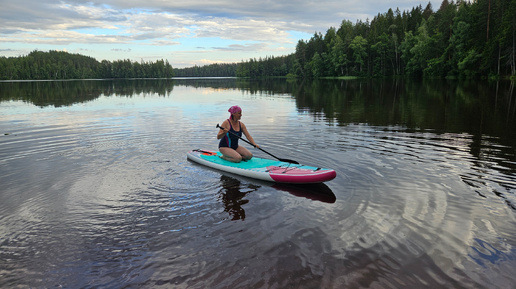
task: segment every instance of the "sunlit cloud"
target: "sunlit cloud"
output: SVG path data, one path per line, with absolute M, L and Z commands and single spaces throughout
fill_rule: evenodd
M 223 61 L 211 60 L 205 59 L 201 59 L 200 58 L 199 63 L 204 64 L 206 65 L 220 63 L 218 64 L 222 63 L 226 63 Z
M 310 38 L 316 32 L 324 33 L 329 27 L 338 27 L 343 20 L 353 21 L 370 19 L 379 13 L 384 13 L 390 8 L 410 9 L 421 4 L 417 1 L 401 1 L 380 3 L 368 0 L 358 2 L 349 0 L 333 0 L 322 2 L 302 0 L 282 1 L 219 0 L 208 2 L 201 0 L 179 1 L 141 0 L 76 1 L 68 0 L 6 0 L 0 12 L 0 55 L 15 56 L 37 49 L 67 50 L 71 52 L 86 52 L 95 58 L 115 60 L 122 58 L 138 59 L 155 57 L 171 59 L 173 65 L 182 66 L 186 63 L 215 63 L 219 61 L 237 61 L 254 57 L 273 55 L 285 55 L 293 52 L 298 40 Z M 199 52 L 211 56 L 199 58 Z

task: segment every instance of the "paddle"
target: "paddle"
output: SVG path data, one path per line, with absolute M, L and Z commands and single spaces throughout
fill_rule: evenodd
M 250 142 L 244 139 L 238 135 L 230 131 L 228 132 L 235 136 L 236 136 L 242 140 L 256 148 L 257 148 L 271 156 L 279 160 L 279 161 L 291 163 L 295 164 L 299 164 L 298 162 L 293 160 L 287 159 L 285 159 L 279 158 L 272 154 L 259 147 L 257 147 Z M 224 129 L 218 124 L 217 123 L 216 127 L 222 129 Z

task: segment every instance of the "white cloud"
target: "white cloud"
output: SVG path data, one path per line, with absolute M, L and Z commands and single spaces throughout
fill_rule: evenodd
M 24 50 L 34 50 L 40 45 L 54 49 L 63 49 L 69 46 L 76 46 L 75 50 L 90 51 L 94 54 L 90 56 L 104 59 L 112 57 L 123 58 L 130 57 L 145 58 L 162 54 L 158 58 L 184 56 L 178 62 L 193 63 L 192 54 L 201 52 L 216 54 L 195 61 L 202 63 L 208 59 L 227 59 L 231 56 L 237 61 L 243 59 L 274 54 L 285 54 L 293 52 L 298 39 L 293 38 L 292 33 L 309 37 L 316 32 L 324 33 L 330 26 L 338 27 L 344 19 L 354 22 L 358 19 L 372 18 L 379 13 L 385 13 L 389 8 L 405 10 L 420 4 L 416 1 L 400 1 L 392 2 L 337 0 L 326 1 L 300 0 L 285 1 L 217 0 L 212 1 L 200 0 L 178 1 L 148 0 L 109 0 L 101 2 L 81 0 L 5 0 L 0 11 L 0 55 L 16 54 Z M 111 51 L 113 45 L 123 45 L 118 54 L 102 56 L 106 51 Z
M 212 60 L 204 59 L 200 59 L 199 62 L 200 63 L 203 65 L 206 65 L 218 63 L 226 63 L 223 61 Z
M 98 35 L 81 33 L 73 31 L 59 30 L 49 30 L 40 32 L 38 31 L 19 33 L 13 34 L 8 37 L 0 37 L 0 42 L 21 42 L 29 44 L 40 44 L 63 45 L 67 45 L 72 43 L 87 44 L 104 44 L 108 43 L 111 44 L 115 43 L 120 44 L 127 44 L 133 41 L 131 37 L 120 35 Z
M 259 20 L 245 19 L 215 19 L 201 20 L 196 23 L 198 29 L 195 29 L 196 37 L 215 37 L 225 39 L 248 41 L 263 41 L 280 43 L 291 42 L 288 38 L 288 33 L 282 29 L 283 23 L 276 23 Z

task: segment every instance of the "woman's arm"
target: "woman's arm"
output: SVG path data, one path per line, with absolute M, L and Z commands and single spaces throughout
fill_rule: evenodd
M 241 122 L 240 121 L 242 131 L 243 133 L 250 142 L 257 148 L 259 147 L 254 140 L 248 131 L 245 125 Z
M 220 139 L 225 136 L 230 129 L 228 120 L 225 120 L 220 127 L 221 127 L 217 135 L 217 139 Z

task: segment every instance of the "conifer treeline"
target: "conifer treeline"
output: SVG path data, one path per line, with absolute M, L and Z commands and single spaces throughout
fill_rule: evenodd
M 389 9 L 387 13 L 377 15 L 371 22 L 358 21 L 355 25 L 345 19 L 337 29 L 332 27 L 327 30 L 326 34 L 316 33 L 308 41 L 298 40 L 295 53 L 284 57 L 270 57 L 263 59 L 251 59 L 240 64 L 237 70 L 237 76 L 274 76 L 290 74 L 298 77 L 351 76 L 361 76 L 376 77 L 398 75 L 433 77 L 462 77 L 467 78 L 516 75 L 516 0 L 504 0 L 452 1 L 444 0 L 438 10 L 434 12 L 430 3 L 424 8 L 420 5 L 409 12 Z
M 235 77 L 237 69 L 238 64 L 234 63 L 216 63 L 212 64 L 203 66 L 195 66 L 187 68 L 174 69 L 174 75 L 177 77 Z
M 43 52 L 33 51 L 27 56 L 12 58 L 0 57 L 0 79 L 51 79 L 96 78 L 165 78 L 174 76 L 221 77 L 259 77 L 288 76 L 310 78 L 348 76 L 378 77 L 400 75 L 440 78 L 444 77 L 461 78 L 516 76 L 516 0 L 501 0 L 453 1 L 443 0 L 438 10 L 434 12 L 430 1 L 425 8 L 420 5 L 409 11 L 390 10 L 383 14 L 379 14 L 370 21 L 354 23 L 344 20 L 338 28 L 330 27 L 324 35 L 318 31 L 308 40 L 299 40 L 294 53 L 285 56 L 250 59 L 239 63 L 215 64 L 178 69 L 173 69 L 168 61 L 144 62 L 139 63 L 125 60 L 99 62 L 90 57 L 58 51 Z
M 292 76 L 309 78 L 351 76 L 378 77 L 400 75 L 435 78 L 465 78 L 511 76 L 516 76 L 516 0 L 504 0 L 452 1 L 444 0 L 437 11 L 433 11 L 430 1 L 425 8 L 420 5 L 409 11 L 389 10 L 385 13 L 376 15 L 371 22 L 358 21 L 354 24 L 345 19 L 338 28 L 330 27 L 324 35 L 318 31 L 308 41 L 298 40 L 295 53 L 286 56 L 251 59 L 238 63 L 235 67 L 235 75 L 241 77 L 251 77 Z M 205 72 L 204 67 L 197 67 L 195 72 Z M 186 76 L 200 76 L 190 70 Z
M 60 79 L 92 79 L 115 78 L 166 78 L 173 77 L 173 69 L 167 60 L 160 60 L 153 62 L 133 62 L 129 60 L 119 60 L 111 62 L 106 60 L 99 62 L 94 58 L 78 54 L 72 54 L 65 52 L 52 50 L 48 52 L 44 52 L 35 50 L 26 56 L 8 58 L 4 57 L 0 57 L 0 79 L 5 80 L 37 80 Z

